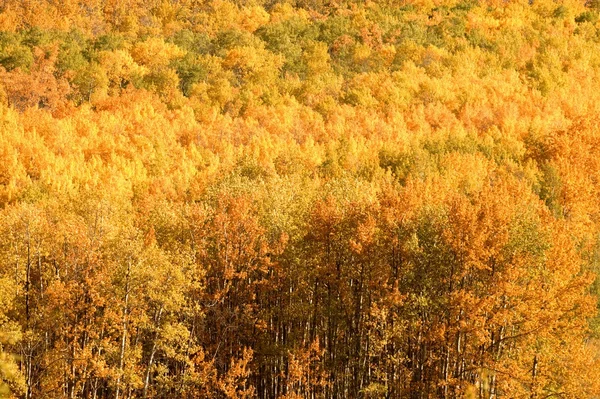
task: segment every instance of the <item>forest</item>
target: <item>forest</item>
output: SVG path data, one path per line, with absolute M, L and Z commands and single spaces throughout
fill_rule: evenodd
M 376 399 L 595 399 L 600 393 L 600 0 L 0 0 L 0 398 L 21 399 Z

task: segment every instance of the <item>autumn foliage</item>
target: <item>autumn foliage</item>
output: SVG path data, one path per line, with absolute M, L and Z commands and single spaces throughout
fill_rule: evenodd
M 210 399 L 429 398 L 590 399 L 600 397 L 600 279 L 600 3 L 563 0 L 504 1 L 440 0 L 370 1 L 272 0 L 0 0 L 0 398 L 206 398 Z

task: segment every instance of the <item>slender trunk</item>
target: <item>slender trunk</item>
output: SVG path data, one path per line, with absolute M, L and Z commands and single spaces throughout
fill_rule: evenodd
M 25 289 L 26 321 L 25 331 L 29 333 L 30 327 L 30 320 L 31 314 L 30 309 L 31 303 L 30 305 L 31 271 L 31 241 L 29 225 L 27 225 L 26 232 L 27 250 L 26 273 Z M 31 338 L 27 338 L 26 370 L 26 393 L 25 398 L 28 399 L 32 397 L 32 355 Z
M 120 350 L 118 375 L 116 383 L 115 399 L 119 399 L 120 393 L 120 388 L 124 365 L 124 360 L 126 344 L 128 322 L 129 304 L 130 279 L 131 265 L 131 259 L 128 262 L 128 267 L 126 275 L 126 282 L 124 302 L 124 311 L 122 325 L 122 332 Z
M 144 385 L 143 392 L 143 398 L 146 398 L 150 379 L 150 375 L 157 347 L 156 342 L 158 336 L 158 332 L 160 321 L 164 307 L 163 308 L 162 304 L 155 318 L 155 326 L 156 330 L 154 334 L 154 338 L 150 355 L 146 369 Z
M 192 324 L 188 341 L 185 354 L 185 359 L 189 359 L 190 350 L 192 345 L 195 331 L 196 323 L 196 319 L 195 315 L 192 319 Z M 181 377 L 180 392 L 184 393 L 185 391 L 185 383 L 187 372 L 187 364 L 184 360 L 183 367 L 181 374 Z
M 538 365 L 538 359 L 536 354 L 533 359 L 532 372 L 531 395 L 531 398 L 533 399 L 537 397 L 536 390 L 536 380 Z

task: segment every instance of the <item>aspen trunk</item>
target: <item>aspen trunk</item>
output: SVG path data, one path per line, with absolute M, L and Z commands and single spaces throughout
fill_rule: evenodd
M 120 347 L 118 375 L 116 383 L 115 399 L 119 399 L 120 393 L 120 388 L 124 367 L 124 361 L 126 345 L 127 333 L 128 322 L 129 304 L 130 282 L 131 264 L 131 260 L 128 260 L 128 266 L 126 276 L 126 281 L 124 301 L 124 310 L 122 324 L 122 331 Z

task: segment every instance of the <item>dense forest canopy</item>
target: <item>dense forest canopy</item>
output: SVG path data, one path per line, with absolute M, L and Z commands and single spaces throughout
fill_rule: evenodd
M 598 315 L 600 256 L 600 2 L 562 0 L 402 0 L 360 1 L 288 0 L 0 0 L 0 398 L 212 398 L 216 399 L 429 398 L 590 399 L 600 397 L 600 319 Z

